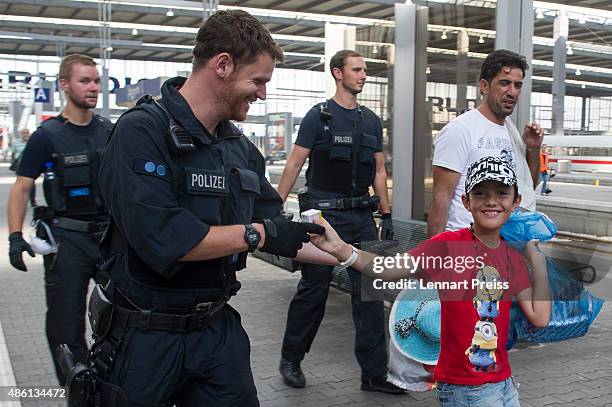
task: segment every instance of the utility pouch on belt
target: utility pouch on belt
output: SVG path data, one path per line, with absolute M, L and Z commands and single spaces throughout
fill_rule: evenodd
M 33 221 L 39 220 L 40 219 L 44 220 L 48 220 L 54 217 L 54 211 L 50 208 L 46 206 L 38 205 L 33 207 Z
M 380 199 L 379 196 L 373 195 L 374 196 L 370 196 L 368 200 L 368 209 L 372 212 L 376 212 L 379 208 Z
M 110 328 L 115 307 L 105 294 L 101 285 L 97 284 L 91 294 L 89 304 L 89 310 L 88 315 L 92 330 L 95 335 L 102 338 L 106 335 Z

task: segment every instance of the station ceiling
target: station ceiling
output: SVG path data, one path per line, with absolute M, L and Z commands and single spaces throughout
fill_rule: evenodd
M 405 0 L 221 0 L 220 8 L 241 7 L 252 13 L 266 25 L 286 53 L 285 67 L 298 69 L 323 70 L 321 57 L 324 53 L 324 33 L 326 21 L 351 24 L 357 27 L 357 48 L 367 59 L 371 75 L 386 76 L 388 68 L 387 57 L 394 40 L 394 4 Z M 536 78 L 550 78 L 552 74 L 553 49 L 552 45 L 553 21 L 560 5 L 567 6 L 570 22 L 567 62 L 568 95 L 612 95 L 612 2 L 608 0 L 554 0 L 547 3 L 535 1 L 534 50 L 532 72 Z M 99 2 L 88 0 L 0 0 L 0 54 L 53 56 L 72 53 L 81 53 L 96 57 L 100 55 L 98 14 Z M 209 1 L 193 0 L 111 0 L 112 59 L 190 62 L 194 37 L 203 17 L 203 5 Z M 417 0 L 413 2 L 429 7 L 428 65 L 431 71 L 428 80 L 433 82 L 454 83 L 456 68 L 457 29 L 468 28 L 470 55 L 468 63 L 468 81 L 476 84 L 482 57 L 494 49 L 495 0 Z M 550 81 L 535 79 L 534 90 L 550 92 Z M 581 85 L 571 81 L 584 81 L 594 84 L 583 89 Z

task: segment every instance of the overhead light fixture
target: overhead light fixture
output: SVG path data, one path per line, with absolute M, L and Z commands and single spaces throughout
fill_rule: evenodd
M 111 46 L 109 46 L 105 48 L 106 51 L 111 52 L 113 51 L 113 47 Z
M 581 71 L 580 69 L 576 69 L 575 74 L 576 76 L 580 76 L 581 75 Z
M 586 87 L 585 83 L 584 85 L 583 83 L 581 86 L 582 89 L 585 89 Z
M 586 22 L 586 16 L 584 15 L 582 15 L 579 20 L 580 25 L 581 24 L 585 24 Z
M 372 50 L 373 54 L 377 54 L 378 52 L 378 48 L 375 44 Z
M 321 63 L 325 63 L 325 57 L 323 56 L 322 55 L 319 61 Z
M 445 39 L 449 38 L 447 36 L 447 34 L 446 30 L 443 30 L 441 35 L 441 39 L 445 40 Z
M 133 28 L 131 32 L 132 35 L 134 36 L 138 35 L 138 30 L 135 28 Z
M 426 74 L 431 74 L 431 70 L 429 66 L 426 68 Z
M 543 19 L 544 17 L 543 11 L 540 9 L 538 9 L 536 13 L 536 19 Z
M 483 44 L 485 41 L 483 37 L 484 36 L 480 36 L 478 42 L 478 43 Z
M 166 13 L 166 16 L 171 17 L 175 16 L 174 15 L 174 13 L 172 9 L 168 9 Z
M 567 55 L 572 55 L 574 54 L 573 50 L 571 46 L 567 46 Z

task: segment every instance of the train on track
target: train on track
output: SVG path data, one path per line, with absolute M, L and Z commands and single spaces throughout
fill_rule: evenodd
M 559 165 L 559 160 L 567 160 L 571 161 L 570 167 L 571 171 L 599 172 L 612 173 L 612 135 L 573 135 L 569 136 L 545 136 L 544 142 L 548 147 L 548 151 L 550 154 L 550 163 L 553 168 L 558 169 Z

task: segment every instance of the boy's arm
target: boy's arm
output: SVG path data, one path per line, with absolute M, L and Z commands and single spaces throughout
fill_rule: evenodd
M 321 218 L 314 221 L 323 226 L 326 230 L 325 234 L 321 235 L 312 235 L 310 240 L 312 244 L 305 244 L 298 254 L 296 260 L 319 264 L 338 265 L 338 262 L 344 262 L 348 260 L 352 253 L 353 247 L 341 239 L 333 228 L 325 219 Z M 352 264 L 352 268 L 371 277 L 389 281 L 414 276 L 410 269 L 396 266 L 401 266 L 395 263 L 391 264 L 384 264 L 385 257 L 357 249 L 358 256 L 357 260 Z M 333 260 L 329 261 L 330 258 L 334 258 L 338 261 L 333 264 Z M 391 267 L 384 267 L 388 265 Z
M 528 241 L 525 251 L 526 258 L 531 262 L 533 273 L 533 279 L 532 286 L 518 293 L 516 297 L 523 313 L 532 325 L 538 328 L 542 328 L 547 326 L 550 320 L 551 306 L 551 295 L 548 281 L 546 256 L 539 251 L 536 243 Z

